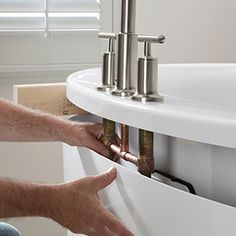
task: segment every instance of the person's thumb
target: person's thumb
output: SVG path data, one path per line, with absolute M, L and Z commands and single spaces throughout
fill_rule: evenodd
M 95 191 L 97 192 L 105 188 L 111 184 L 115 179 L 117 175 L 117 171 L 113 166 L 112 168 L 107 171 L 107 172 L 95 177 Z

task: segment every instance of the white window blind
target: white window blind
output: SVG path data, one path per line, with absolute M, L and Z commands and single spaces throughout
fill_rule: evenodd
M 112 31 L 113 22 L 112 18 L 113 0 L 0 0 L 0 82 L 2 78 L 29 78 L 30 81 L 32 78 L 53 77 L 62 76 L 66 78 L 65 74 L 68 75 L 81 68 L 89 68 L 99 66 L 101 60 L 100 41 L 97 36 L 98 30 Z
M 100 0 L 0 0 L 0 32 L 15 32 L 22 31 L 20 32 L 37 31 L 47 32 L 60 31 L 58 32 L 67 31 L 92 31 L 100 29 Z

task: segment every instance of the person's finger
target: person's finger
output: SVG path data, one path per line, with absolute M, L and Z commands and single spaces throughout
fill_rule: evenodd
M 110 169 L 109 168 L 108 172 L 107 172 L 95 177 L 94 179 L 95 183 L 94 191 L 98 192 L 99 191 L 105 188 L 111 184 L 115 179 L 117 175 L 117 171 L 114 167 Z
M 134 236 L 119 220 L 108 211 L 104 211 L 103 220 L 104 224 L 114 233 L 118 235 L 127 236 Z
M 93 124 L 90 128 L 91 128 L 91 132 L 94 134 L 97 139 L 100 139 L 103 134 L 103 124 L 99 123 L 95 123 L 97 124 Z
M 100 141 L 95 138 L 91 137 L 88 141 L 87 139 L 88 143 L 87 147 L 91 149 L 99 154 L 108 158 L 110 158 L 111 154 L 105 145 Z
M 101 225 L 99 230 L 97 229 L 95 234 L 93 235 L 96 236 L 114 236 L 114 235 L 110 229 L 105 226 Z
M 110 229 L 103 224 L 98 221 L 97 221 L 95 225 L 93 225 L 88 231 L 87 229 L 86 235 L 88 234 L 90 236 L 114 236 L 114 235 Z

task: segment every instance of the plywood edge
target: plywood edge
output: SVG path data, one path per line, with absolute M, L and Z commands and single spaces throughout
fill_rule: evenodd
M 15 103 L 23 105 L 27 107 L 56 115 L 76 115 L 74 114 L 83 115 L 88 114 L 87 112 L 79 108 L 73 104 L 67 99 L 66 94 L 66 83 L 50 83 L 46 84 L 34 84 L 18 85 L 14 85 L 13 90 L 13 97 Z

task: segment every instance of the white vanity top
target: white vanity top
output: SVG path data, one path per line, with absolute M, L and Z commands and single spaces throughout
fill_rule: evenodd
M 86 70 L 74 73 L 67 79 L 67 96 L 70 101 L 79 107 L 91 113 L 120 123 L 124 123 L 133 127 L 149 130 L 158 133 L 199 142 L 228 147 L 236 148 L 236 104 L 234 104 L 236 100 L 236 65 L 232 64 L 211 64 L 185 65 L 159 65 L 159 83 L 161 95 L 164 95 L 164 101 L 160 103 L 153 102 L 143 103 L 132 101 L 128 98 L 123 98 L 112 96 L 103 92 L 99 92 L 94 88 L 101 82 L 101 69 L 98 68 Z

